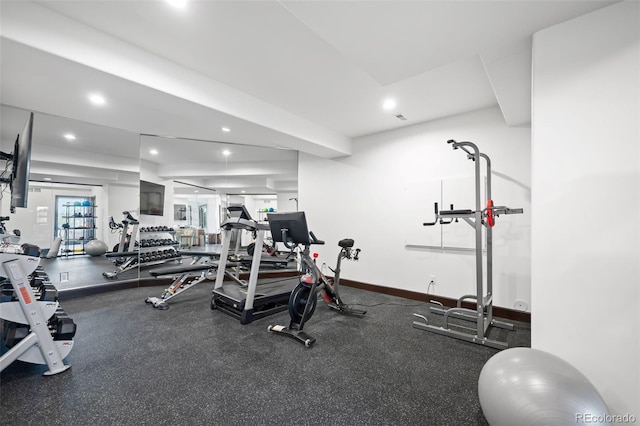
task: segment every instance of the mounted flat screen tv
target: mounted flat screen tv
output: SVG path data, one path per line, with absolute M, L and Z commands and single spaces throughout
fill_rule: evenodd
M 17 137 L 12 154 L 8 153 L 0 152 L 0 159 L 3 159 L 12 164 L 11 177 L 0 179 L 0 182 L 9 184 L 11 193 L 11 198 L 10 209 L 11 213 L 15 213 L 16 207 L 27 208 L 29 182 L 31 153 L 33 126 L 34 115 L 31 111 L 22 131 Z
M 141 180 L 140 183 L 140 215 L 147 215 L 164 216 L 164 208 L 165 186 L 163 185 Z

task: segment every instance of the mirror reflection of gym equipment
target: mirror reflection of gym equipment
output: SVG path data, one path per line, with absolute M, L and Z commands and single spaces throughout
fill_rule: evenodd
M 177 218 L 175 231 L 170 220 L 167 226 L 158 226 L 156 216 L 163 213 L 165 195 L 167 203 L 180 203 L 179 194 L 170 195 L 163 185 L 145 181 L 146 198 L 142 199 L 137 188 L 141 174 L 132 172 L 126 156 L 131 149 L 135 149 L 135 164 L 139 163 L 138 135 L 39 113 L 32 113 L 2 105 L 3 123 L 11 123 L 29 116 L 27 123 L 11 147 L 12 151 L 0 154 L 8 164 L 2 178 L 7 208 L 11 215 L 0 218 L 0 235 L 2 246 L 20 254 L 19 242 L 37 240 L 44 249 L 35 257 L 41 263 L 36 270 L 27 271 L 34 298 L 47 307 L 39 315 L 53 334 L 54 340 L 65 349 L 57 363 L 69 353 L 76 325 L 56 302 L 61 290 L 66 294 L 104 291 L 109 288 L 137 284 L 141 280 L 159 281 L 176 278 L 163 295 L 154 305 L 160 309 L 168 308 L 168 300 L 202 281 L 211 282 L 214 267 L 208 263 L 218 258 L 220 248 L 216 217 L 210 215 L 211 209 L 203 195 L 196 200 L 197 212 L 185 228 L 186 214 Z M 123 168 L 113 175 L 89 170 L 98 177 L 116 178 L 117 182 L 98 183 L 93 177 L 83 178 L 84 169 L 77 172 L 63 160 L 61 169 L 73 176 L 49 183 L 40 173 L 39 161 L 35 161 L 36 168 L 32 168 L 31 148 L 34 138 L 36 149 L 56 150 L 81 168 L 84 160 L 73 161 L 71 153 L 80 152 L 62 145 L 51 148 L 43 145 L 56 142 L 47 131 L 58 127 L 75 128 L 80 134 L 93 133 L 99 152 L 92 156 L 110 158 L 103 150 L 115 150 L 122 156 L 112 162 L 114 169 Z M 37 339 L 29 334 L 30 327 L 23 316 L 3 313 L 18 311 L 19 298 L 9 290 L 10 281 L 6 281 L 2 299 L 3 341 L 7 352 L 2 364 L 3 369 L 17 359 L 41 363 L 46 361 L 33 355 L 39 347 L 50 347 L 40 332 Z M 186 253 L 178 246 L 181 235 L 190 234 Z M 213 223 L 213 238 L 203 238 L 209 222 Z M 176 270 L 190 265 L 189 273 L 175 278 Z M 289 161 L 296 158 L 297 153 L 283 152 L 281 156 Z M 280 266 L 290 264 L 290 259 L 278 261 L 274 260 L 274 265 Z M 263 157 L 268 150 L 259 149 L 258 158 Z M 34 230 L 46 230 L 46 235 L 34 234 Z M 242 272 L 239 267 L 233 272 L 238 278 Z M 24 253 L 34 258 L 35 249 Z M 246 195 L 246 199 L 253 204 L 253 195 Z M 225 197 L 218 196 L 218 204 L 225 202 Z M 276 194 L 268 196 L 273 206 Z M 28 194 L 32 203 L 27 210 Z M 214 145 L 200 141 L 210 149 Z M 22 229 L 13 229 L 13 222 Z M 239 152 L 253 149 L 243 147 Z M 99 142 L 108 139 L 109 144 Z M 142 200 L 142 209 L 137 207 Z
M 207 280 L 215 280 L 215 285 L 212 292 L 211 308 L 228 314 L 240 320 L 241 324 L 247 324 L 255 320 L 284 310 L 296 278 L 290 272 L 296 268 L 295 257 L 290 253 L 277 253 L 275 246 L 269 246 L 264 243 L 264 235 L 269 226 L 265 223 L 254 220 L 244 205 L 232 205 L 228 206 L 226 218 L 221 225 L 223 232 L 221 249 L 215 252 L 191 250 L 181 252 L 181 260 L 191 259 L 189 265 L 178 265 L 151 269 L 149 272 L 152 277 L 159 278 L 174 276 L 171 285 L 164 289 L 160 297 L 146 297 L 145 302 L 156 308 L 164 310 L 169 308 L 169 300 Z M 283 270 L 284 277 L 259 281 L 259 274 L 266 271 Z M 241 254 L 242 232 L 252 233 L 254 241 L 245 247 L 248 255 Z M 257 242 L 262 242 L 265 251 L 255 250 Z M 231 250 L 231 243 L 235 241 L 235 249 Z M 241 278 L 243 273 L 248 275 L 248 279 Z

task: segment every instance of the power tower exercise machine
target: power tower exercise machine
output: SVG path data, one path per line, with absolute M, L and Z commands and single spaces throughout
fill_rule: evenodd
M 281 242 L 292 251 L 298 246 L 302 245 L 301 258 L 302 268 L 305 273 L 300 279 L 299 283 L 290 295 L 288 306 L 291 320 L 289 327 L 278 325 L 272 325 L 268 326 L 269 331 L 287 336 L 309 347 L 315 343 L 316 339 L 303 331 L 304 325 L 312 316 L 316 307 L 318 293 L 321 293 L 323 299 L 331 309 L 343 314 L 361 317 L 365 315 L 366 311 L 353 308 L 343 302 L 339 294 L 340 268 L 342 259 L 358 260 L 360 249 L 353 250 L 354 239 L 344 239 L 339 242 L 341 249 L 338 257 L 333 280 L 326 277 L 318 267 L 315 261 L 310 255 L 310 246 L 316 244 L 321 245 L 325 242 L 317 239 L 313 232 L 309 232 L 304 211 L 293 213 L 272 213 L 267 215 L 274 241 Z
M 57 292 L 51 297 L 51 292 L 44 284 L 36 293 L 28 276 L 38 269 L 40 249 L 32 245 L 3 244 L 0 248 L 0 278 L 2 282 L 2 301 L 0 305 L 0 319 L 2 323 L 3 342 L 8 349 L 0 358 L 0 372 L 17 360 L 37 364 L 46 364 L 48 368 L 43 375 L 54 375 L 65 371 L 71 367 L 64 364 L 64 359 L 70 352 L 73 347 L 73 338 L 77 326 L 60 307 L 57 298 Z M 34 278 L 34 283 L 39 280 Z M 42 274 L 38 278 L 43 279 Z
M 454 150 L 460 149 L 467 153 L 467 158 L 474 162 L 475 174 L 475 210 L 455 210 L 452 204 L 450 210 L 438 210 L 438 203 L 435 203 L 435 221 L 422 224 L 426 226 L 432 226 L 437 224 L 446 225 L 461 219 L 475 229 L 476 294 L 464 295 L 458 299 L 456 307 L 446 309 L 442 307 L 431 307 L 430 311 L 444 316 L 444 324 L 440 326 L 429 324 L 425 316 L 418 314 L 413 314 L 423 321 L 414 321 L 412 327 L 499 349 L 504 349 L 508 347 L 507 343 L 486 337 L 490 327 L 513 330 L 513 324 L 497 320 L 493 316 L 493 280 L 492 231 L 497 217 L 501 214 L 520 214 L 524 212 L 522 208 L 513 209 L 503 206 L 495 206 L 491 197 L 491 160 L 486 154 L 480 152 L 477 146 L 471 142 L 457 142 L 453 139 L 446 142 L 451 145 Z M 487 201 L 485 205 L 481 205 L 481 179 L 480 166 L 481 158 L 485 160 L 486 166 L 486 191 Z M 487 267 L 485 288 L 483 269 L 483 228 L 486 228 L 486 261 Z M 476 322 L 475 328 L 465 327 L 450 320 L 454 318 Z M 474 301 L 476 306 L 475 310 L 463 307 L 464 301 Z
M 268 224 L 253 220 L 244 205 L 233 205 L 228 207 L 229 218 L 221 224 L 222 232 L 222 243 L 215 284 L 211 301 L 211 309 L 218 309 L 240 320 L 241 324 L 247 324 L 255 320 L 287 309 L 290 294 L 297 283 L 295 279 L 282 279 L 270 282 L 258 283 L 261 262 L 272 261 L 263 257 L 262 250 L 254 250 L 251 262 L 248 282 L 243 281 L 236 275 L 229 273 L 227 267 L 240 267 L 240 262 L 233 262 L 229 256 L 232 230 L 246 230 L 255 233 L 255 247 L 263 247 L 265 232 L 270 229 Z M 232 282 L 225 284 L 225 277 L 230 278 Z

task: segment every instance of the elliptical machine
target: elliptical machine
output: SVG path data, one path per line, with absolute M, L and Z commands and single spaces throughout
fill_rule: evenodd
M 308 231 L 306 220 L 304 212 L 296 212 L 294 213 L 279 213 L 267 214 L 274 242 L 281 242 L 288 248 L 293 251 L 299 246 L 304 247 L 301 251 L 301 268 L 305 274 L 301 276 L 300 283 L 291 293 L 288 306 L 291 320 L 289 326 L 271 325 L 267 328 L 271 332 L 280 333 L 294 339 L 308 347 L 313 345 L 316 339 L 303 331 L 304 326 L 314 313 L 317 302 L 317 296 L 320 292 L 323 299 L 331 309 L 343 314 L 361 317 L 365 315 L 366 311 L 353 308 L 343 302 L 339 294 L 340 268 L 342 259 L 357 260 L 361 249 L 353 249 L 354 239 L 344 239 L 339 242 L 340 249 L 335 270 L 330 268 L 334 274 L 333 280 L 326 277 L 318 267 L 315 260 L 310 255 L 310 246 L 314 244 L 323 245 L 324 241 L 317 239 L 313 232 Z

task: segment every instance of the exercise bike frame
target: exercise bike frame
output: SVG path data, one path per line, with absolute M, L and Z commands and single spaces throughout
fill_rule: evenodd
M 343 314 L 361 317 L 365 315 L 366 311 L 352 308 L 344 303 L 339 294 L 339 284 L 342 258 L 358 260 L 360 249 L 355 249 L 355 254 L 352 258 L 353 240 L 345 239 L 340 241 L 341 250 L 338 256 L 335 270 L 331 269 L 334 274 L 333 285 L 322 272 L 315 261 L 310 255 L 310 246 L 314 244 L 323 245 L 324 241 L 317 239 L 313 232 L 309 232 L 311 239 L 309 244 L 304 244 L 301 253 L 301 270 L 312 277 L 305 282 L 301 279 L 299 286 L 305 286 L 310 288 L 309 295 L 299 321 L 297 323 L 291 314 L 290 327 L 278 326 L 268 326 L 269 331 L 281 333 L 298 341 L 309 348 L 317 340 L 303 331 L 304 325 L 312 315 L 319 292 L 324 291 L 330 300 L 325 300 L 331 309 Z M 282 241 L 289 250 L 295 250 L 300 244 L 292 244 L 287 237 L 287 230 L 282 228 Z M 294 298 L 296 293 L 294 289 L 289 303 L 290 307 L 295 304 Z
M 124 211 L 121 223 L 116 223 L 112 216 L 110 217 L 109 226 L 112 232 L 120 231 L 120 241 L 114 248 L 113 252 L 122 253 L 134 251 L 137 244 L 136 238 L 138 230 L 139 221 L 132 216 L 129 211 Z M 133 226 L 132 227 L 131 233 L 129 233 L 129 225 Z

